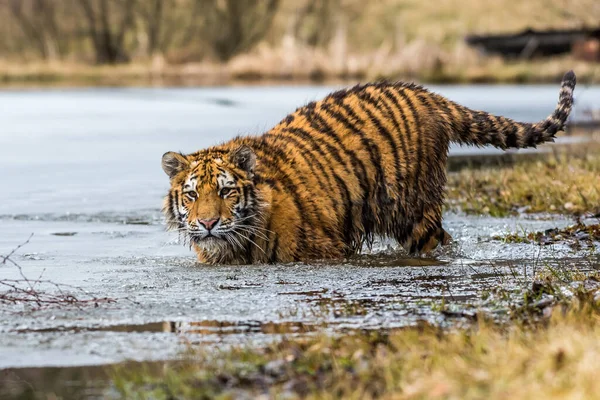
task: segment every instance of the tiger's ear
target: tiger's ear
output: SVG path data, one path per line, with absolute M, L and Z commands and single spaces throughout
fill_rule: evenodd
M 174 152 L 166 152 L 162 157 L 162 167 L 165 172 L 171 179 L 175 176 L 180 172 L 189 167 L 189 163 L 186 158 L 182 154 Z
M 253 150 L 249 146 L 243 145 L 233 150 L 230 154 L 230 162 L 234 164 L 237 167 L 247 172 L 249 176 L 253 175 L 256 163 L 256 156 Z

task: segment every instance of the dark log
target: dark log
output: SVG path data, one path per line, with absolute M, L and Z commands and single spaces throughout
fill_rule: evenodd
M 549 56 L 567 53 L 571 52 L 575 43 L 592 38 L 600 39 L 600 28 L 556 30 L 549 30 L 539 31 L 528 29 L 522 32 L 515 34 L 491 35 L 470 35 L 465 38 L 466 43 L 471 46 L 479 48 L 487 53 L 498 54 L 508 58 L 527 58 Z

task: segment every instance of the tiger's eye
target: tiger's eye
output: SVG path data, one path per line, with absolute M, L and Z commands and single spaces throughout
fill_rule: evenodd
M 186 192 L 185 195 L 191 200 L 193 200 L 197 199 L 198 196 L 196 192 L 193 192 L 189 191 L 191 192 Z
M 221 190 L 220 195 L 223 197 L 227 196 L 230 192 L 231 194 L 232 189 L 228 188 L 224 188 L 222 189 Z

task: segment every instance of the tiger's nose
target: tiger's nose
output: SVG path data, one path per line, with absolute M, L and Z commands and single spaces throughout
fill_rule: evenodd
M 201 219 L 197 221 L 209 231 L 218 223 L 219 219 L 220 218 L 215 218 L 211 219 Z

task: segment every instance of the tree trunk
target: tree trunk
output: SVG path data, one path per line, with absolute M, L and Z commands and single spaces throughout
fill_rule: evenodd
M 130 61 L 125 47 L 125 37 L 133 25 L 133 11 L 135 0 L 120 0 L 118 3 L 122 6 L 113 14 L 122 16 L 117 26 L 117 29 L 111 29 L 111 9 L 109 5 L 109 0 L 78 0 L 88 22 L 88 35 L 91 39 L 95 50 L 96 60 L 97 64 L 112 64 Z M 93 3 L 99 3 L 99 11 L 94 8 Z

